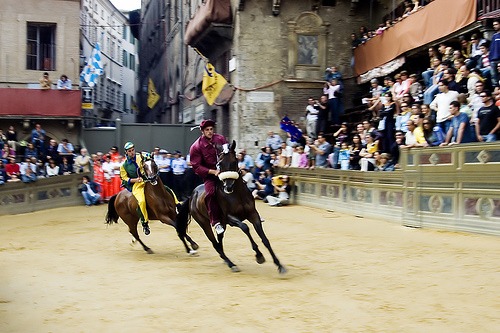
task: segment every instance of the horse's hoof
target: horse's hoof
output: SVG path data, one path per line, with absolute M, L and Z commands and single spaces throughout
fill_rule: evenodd
M 198 256 L 198 254 L 196 250 L 190 250 L 189 252 L 189 256 Z
M 193 249 L 194 250 L 198 250 L 199 249 L 199 245 L 196 243 L 195 243 L 191 244 L 191 245 Z
M 232 272 L 240 272 L 240 269 L 235 265 L 236 266 L 232 266 L 231 269 Z
M 287 273 L 287 269 L 283 266 L 279 266 L 281 267 L 278 267 L 278 272 L 282 275 L 286 274 Z
M 264 256 L 262 255 L 257 255 L 256 258 L 257 263 L 259 264 L 263 264 L 266 260 Z
M 154 254 L 154 252 L 149 248 L 145 250 L 147 251 L 146 252 L 149 254 Z

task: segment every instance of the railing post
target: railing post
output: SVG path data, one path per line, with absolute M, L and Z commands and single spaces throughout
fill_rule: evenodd
M 115 128 L 116 126 L 115 133 L 115 145 L 120 149 L 122 142 L 122 131 L 121 126 L 122 128 L 122 122 L 120 118 L 117 118 L 115 121 Z

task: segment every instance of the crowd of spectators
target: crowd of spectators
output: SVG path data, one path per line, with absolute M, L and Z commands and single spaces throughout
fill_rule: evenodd
M 320 96 L 309 98 L 305 107 L 303 133 L 301 139 L 288 141 L 286 146 L 278 150 L 276 145 L 270 146 L 283 167 L 326 168 L 367 171 L 372 170 L 388 171 L 397 168 L 400 150 L 416 147 L 445 146 L 473 142 L 495 142 L 500 132 L 500 87 L 499 83 L 500 59 L 500 23 L 498 19 L 492 21 L 495 33 L 489 41 L 476 32 L 460 37 L 460 48 L 456 49 L 444 42 L 429 49 L 429 67 L 410 73 L 404 70 L 382 78 L 373 78 L 370 82 L 370 88 L 362 100 L 366 120 L 358 123 L 338 122 L 344 111 L 342 105 L 343 88 L 342 76 L 334 65 L 325 70 L 325 86 Z M 283 154 L 289 159 L 284 163 Z M 414 10 L 419 10 L 414 1 Z

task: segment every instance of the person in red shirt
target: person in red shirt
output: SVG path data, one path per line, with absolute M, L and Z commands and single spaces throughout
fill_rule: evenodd
M 9 159 L 9 163 L 5 166 L 5 169 L 8 179 L 9 182 L 18 181 L 20 181 L 20 165 L 15 162 L 15 158 L 10 157 Z
M 221 234 L 225 231 L 221 221 L 221 217 L 222 213 L 216 197 L 216 185 L 218 181 L 217 177 L 220 171 L 216 168 L 217 158 L 217 145 L 222 145 L 227 144 L 227 140 L 221 135 L 214 132 L 215 121 L 209 119 L 201 121 L 200 128 L 202 135 L 190 146 L 190 162 L 195 173 L 202 178 L 204 182 L 206 195 L 205 202 L 210 219 L 210 224 L 214 227 L 216 234 Z

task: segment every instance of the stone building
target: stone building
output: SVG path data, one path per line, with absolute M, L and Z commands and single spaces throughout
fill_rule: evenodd
M 345 85 L 353 85 L 352 70 L 350 66 L 352 53 L 349 37 L 351 32 L 370 20 L 377 21 L 377 15 L 387 9 L 384 4 L 391 1 L 270 1 L 266 0 L 180 1 L 149 0 L 143 1 L 142 12 L 141 43 L 139 80 L 142 87 L 139 97 L 141 120 L 172 123 L 197 123 L 204 118 L 213 118 L 217 121 L 218 131 L 238 142 L 238 146 L 252 150 L 262 144 L 268 130 L 278 130 L 280 119 L 286 114 L 300 122 L 308 96 L 319 96 L 324 83 L 323 76 L 326 67 L 337 66 L 346 78 Z M 208 59 L 235 89 L 222 92 L 226 99 L 222 98 L 212 106 L 207 105 L 201 91 L 203 73 L 206 62 L 199 53 Z M 153 109 L 146 108 L 147 92 L 145 88 L 151 76 L 162 99 Z
M 80 50 L 79 46 L 80 32 L 80 0 L 48 0 L 44 1 L 26 0 L 2 0 L 0 6 L 0 101 L 0 129 L 6 130 L 10 126 L 14 126 L 18 132 L 18 140 L 28 139 L 36 121 L 40 123 L 51 136 L 60 139 L 67 137 L 71 140 L 76 140 L 77 136 L 75 129 L 81 113 L 81 96 L 79 90 L 65 91 L 56 91 L 56 82 L 63 73 L 72 81 L 74 90 L 78 88 L 80 65 Z M 51 90 L 41 91 L 39 82 L 44 72 L 48 73 L 52 83 Z
M 132 34 L 126 13 L 122 13 L 108 0 L 82 0 L 81 23 L 81 57 L 85 60 L 89 57 L 97 42 L 100 44 L 104 74 L 99 77 L 93 90 L 94 109 L 84 110 L 86 119 L 87 127 L 102 124 L 112 124 L 113 120 L 119 117 L 125 122 L 135 122 L 135 112 L 133 108 L 137 86 L 136 73 L 138 62 L 137 48 L 138 42 Z M 97 119 L 92 122 L 90 118 Z

